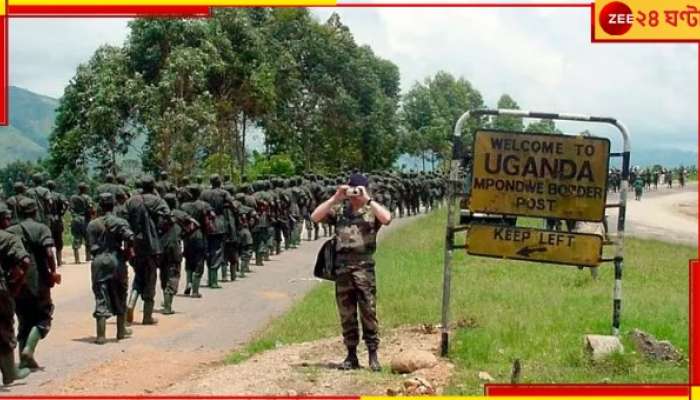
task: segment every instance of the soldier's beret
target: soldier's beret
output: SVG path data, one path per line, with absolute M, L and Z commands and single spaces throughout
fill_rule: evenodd
M 211 184 L 218 183 L 222 182 L 221 181 L 221 179 L 219 175 L 217 174 L 212 174 L 209 179 Z
M 28 198 L 25 198 L 20 201 L 19 206 L 20 209 L 23 214 L 29 214 L 37 211 L 37 202 L 32 199 Z
M 56 187 L 56 183 L 52 180 L 48 180 L 50 181 L 47 181 L 47 187 L 50 189 L 54 189 Z
M 16 191 L 26 189 L 26 187 L 24 183 L 22 182 L 15 182 L 13 185 L 14 190 Z
M 351 175 L 348 181 L 348 185 L 354 187 L 358 186 L 362 186 L 366 187 L 367 186 L 369 181 L 367 177 L 361 174 L 356 174 Z
M 99 196 L 99 204 L 102 206 L 113 206 L 115 202 L 115 199 L 112 193 L 110 193 L 104 192 L 106 193 L 101 193 Z
M 82 182 L 78 184 L 78 188 L 81 189 L 87 189 L 88 187 L 86 183 Z
M 43 175 L 40 173 L 36 173 L 32 175 L 32 180 L 36 183 L 41 183 L 43 180 Z

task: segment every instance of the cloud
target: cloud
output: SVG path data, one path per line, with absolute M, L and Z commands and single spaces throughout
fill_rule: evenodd
M 336 11 L 351 29 L 358 43 L 371 45 L 377 55 L 395 62 L 400 67 L 403 90 L 441 70 L 466 78 L 480 91 L 489 106 L 494 106 L 500 94 L 509 93 L 524 109 L 612 116 L 626 122 L 632 132 L 635 146 L 662 146 L 697 149 L 698 71 L 697 44 L 620 44 L 590 43 L 589 9 L 568 8 L 564 9 L 404 8 L 319 8 L 312 11 L 322 20 Z M 59 98 L 79 63 L 85 62 L 99 45 L 106 43 L 120 45 L 127 38 L 127 19 L 10 19 L 10 83 Z M 585 126 L 581 124 L 559 124 L 564 130 L 575 132 L 587 128 L 604 135 L 614 135 L 614 129 Z
M 10 61 L 9 66 L 10 84 L 18 86 L 53 97 L 60 97 L 79 64 L 87 61 L 96 49 L 102 44 L 122 45 L 127 35 L 127 19 L 93 18 L 89 19 L 77 18 L 56 19 L 50 18 L 36 19 L 12 18 L 9 24 L 9 53 Z
M 377 54 L 394 62 L 401 68 L 403 90 L 441 70 L 466 78 L 481 92 L 488 106 L 494 107 L 501 94 L 508 93 L 525 109 L 540 111 L 564 112 L 615 117 L 627 123 L 638 147 L 664 146 L 697 149 L 698 77 L 697 44 L 616 44 L 590 43 L 590 10 L 573 8 L 563 9 L 401 8 L 315 9 L 319 18 L 326 18 L 332 12 L 337 12 L 353 32 L 358 43 L 371 45 Z M 574 133 L 587 128 L 600 135 L 618 136 L 613 128 L 563 122 L 560 127 Z

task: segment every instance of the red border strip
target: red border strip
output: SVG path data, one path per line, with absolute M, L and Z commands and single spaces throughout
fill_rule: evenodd
M 489 384 L 485 388 L 487 396 L 536 396 L 540 397 L 555 396 L 631 396 L 639 397 L 668 396 L 688 397 L 690 394 L 690 387 L 678 385 L 662 385 L 658 384 L 652 385 L 577 385 L 511 385 Z
M 690 360 L 689 365 L 689 384 L 691 386 L 700 384 L 700 368 L 696 364 L 700 364 L 700 328 L 692 329 L 696 322 L 700 320 L 700 297 L 694 292 L 700 289 L 700 273 L 697 272 L 700 267 L 700 260 L 691 260 L 689 263 L 689 278 L 690 282 L 689 287 L 689 356 Z
M 8 72 L 9 59 L 8 30 L 8 16 L 0 16 L 0 53 L 4 59 L 0 61 L 1 66 L 0 75 L 0 126 L 5 126 L 9 124 L 8 99 L 9 73 Z
M 210 16 L 210 7 L 206 6 L 119 6 L 111 5 L 107 6 L 93 5 L 88 5 L 72 6 L 68 5 L 48 6 L 37 6 L 16 5 L 9 6 L 7 10 L 10 17 L 142 17 L 146 16 L 159 17 L 206 17 Z

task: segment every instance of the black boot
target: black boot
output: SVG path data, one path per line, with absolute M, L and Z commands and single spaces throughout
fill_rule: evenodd
M 369 352 L 369 367 L 372 371 L 377 372 L 381 371 L 381 364 L 380 364 L 378 359 L 377 350 L 375 349 L 370 349 Z
M 339 369 L 346 370 L 359 369 L 360 367 L 359 361 L 357 357 L 356 346 L 347 346 L 348 353 L 345 360 L 340 364 Z
M 74 248 L 73 251 L 74 256 L 75 264 L 80 264 L 79 250 Z

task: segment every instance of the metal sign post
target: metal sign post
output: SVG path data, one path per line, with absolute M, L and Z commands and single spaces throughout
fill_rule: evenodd
M 455 125 L 453 135 L 453 153 L 449 171 L 446 238 L 443 281 L 441 355 L 445 356 L 449 353 L 451 271 L 453 250 L 466 248 L 455 244 L 455 232 L 469 231 L 466 247 L 469 254 L 503 258 L 594 267 L 601 262 L 614 262 L 615 280 L 613 295 L 612 334 L 619 335 L 622 294 L 621 289 L 624 254 L 624 231 L 631 148 L 629 134 L 624 124 L 614 118 L 511 110 L 495 110 L 480 109 L 464 112 Z M 495 131 L 480 129 L 474 135 L 472 145 L 474 153 L 472 175 L 463 194 L 470 197 L 470 211 L 487 213 L 510 217 L 516 215 L 598 222 L 603 221 L 606 208 L 618 208 L 617 234 L 607 243 L 598 235 L 556 232 L 530 228 L 497 226 L 480 224 L 461 226 L 455 225 L 453 206 L 464 181 L 460 179 L 465 166 L 461 164 L 461 133 L 465 122 L 471 117 L 502 115 L 542 119 L 576 121 L 614 125 L 620 133 L 623 141 L 623 152 L 610 153 L 610 141 L 604 138 L 564 135 L 551 135 Z M 619 202 L 606 205 L 609 157 L 622 157 L 622 169 Z M 615 245 L 615 256 L 611 259 L 602 259 L 602 245 Z

